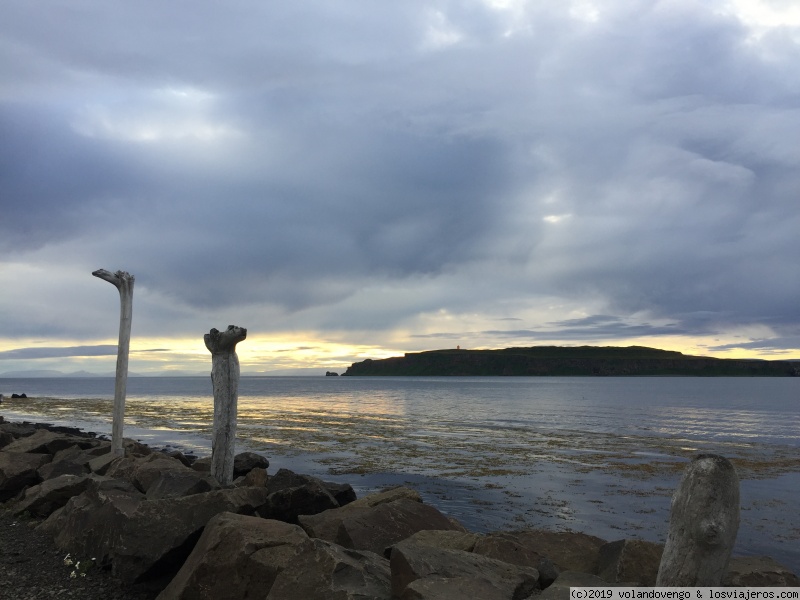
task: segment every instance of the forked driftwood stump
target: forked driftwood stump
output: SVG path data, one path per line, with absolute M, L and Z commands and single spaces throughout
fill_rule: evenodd
M 236 344 L 245 339 L 247 332 L 245 328 L 230 325 L 226 331 L 220 332 L 216 329 L 212 329 L 204 337 L 205 344 L 212 355 L 212 370 L 211 375 L 214 399 L 214 417 L 212 433 L 212 453 L 211 474 L 223 485 L 231 485 L 233 478 L 233 473 L 236 427 L 237 421 L 238 385 L 240 374 L 239 362 L 235 350 Z
M 727 571 L 729 559 L 736 539 L 739 523 L 739 480 L 733 465 L 721 455 L 705 454 L 696 457 L 686 470 L 672 499 L 669 531 L 657 577 L 656 586 L 681 587 L 718 587 Z
M 124 271 L 113 273 L 103 269 L 98 269 L 91 274 L 112 283 L 119 290 L 121 307 L 117 363 L 116 367 L 115 390 L 112 427 L 112 446 L 111 453 L 124 457 L 123 436 L 124 420 L 130 339 L 132 316 L 132 300 L 135 277 Z

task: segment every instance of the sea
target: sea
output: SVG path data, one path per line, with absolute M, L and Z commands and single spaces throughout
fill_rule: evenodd
M 537 528 L 588 533 L 610 541 L 632 538 L 664 543 L 668 529 L 671 497 L 689 461 L 700 453 L 716 453 L 731 460 L 739 475 L 741 519 L 734 555 L 770 556 L 800 574 L 800 378 L 586 377 L 242 377 L 239 382 L 237 452 L 252 451 L 268 457 L 272 474 L 282 467 L 332 481 L 350 483 L 360 496 L 395 484 L 417 488 L 424 500 L 476 532 Z M 124 435 L 158 448 L 177 449 L 196 456 L 209 455 L 213 412 L 213 394 L 209 377 L 129 377 L 127 391 Z M 7 420 L 53 423 L 110 436 L 114 378 L 0 378 L 0 392 L 6 396 L 0 412 Z M 10 399 L 12 393 L 26 393 L 27 399 Z

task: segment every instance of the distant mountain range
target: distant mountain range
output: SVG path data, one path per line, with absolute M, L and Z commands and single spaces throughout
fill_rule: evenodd
M 116 377 L 115 372 L 105 373 L 94 373 L 83 370 L 74 372 L 64 372 L 57 370 L 31 370 L 9 371 L 0 373 L 0 378 L 66 378 L 97 377 Z M 299 368 L 295 369 L 284 369 L 256 372 L 242 372 L 241 377 L 256 376 L 325 376 L 325 368 Z M 208 377 L 210 373 L 210 365 L 208 371 L 199 372 L 183 371 L 165 371 L 154 373 L 140 373 L 128 372 L 129 377 Z
M 576 347 L 541 346 L 495 350 L 473 350 L 451 349 L 412 353 L 408 353 L 403 356 L 377 360 L 368 359 L 351 365 L 343 375 L 350 376 L 749 376 L 800 376 L 800 364 L 796 361 L 782 361 L 731 359 L 692 356 L 676 352 L 637 346 L 625 347 L 602 347 L 586 346 Z
M 115 377 L 116 373 L 92 373 L 84 370 L 66 373 L 58 370 L 46 370 L 29 370 L 11 371 L 0 373 L 0 378 L 70 378 L 74 377 L 78 378 L 83 377 Z M 134 377 L 138 375 L 129 371 L 129 376 Z

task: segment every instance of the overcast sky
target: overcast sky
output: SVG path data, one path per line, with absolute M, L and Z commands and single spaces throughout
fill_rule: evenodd
M 0 8 L 0 372 L 51 369 L 114 372 L 120 299 L 114 286 L 90 274 L 99 268 L 135 275 L 131 372 L 207 371 L 211 365 L 202 334 L 233 324 L 248 328 L 248 338 L 237 347 L 244 374 L 299 367 L 341 370 L 356 360 L 448 347 L 477 348 L 542 345 L 646 345 L 705 355 L 800 359 L 800 5 L 794 0 L 576 0 L 330 1 L 254 2 L 66 0 L 41 3 L 13 0 Z

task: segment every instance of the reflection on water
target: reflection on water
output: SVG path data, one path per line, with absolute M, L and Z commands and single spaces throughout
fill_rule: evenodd
M 320 475 L 346 481 L 365 491 L 389 483 L 412 483 L 431 501 L 477 530 L 530 526 L 580 529 L 610 539 L 633 536 L 664 541 L 670 497 L 686 463 L 697 453 L 714 452 L 732 459 L 742 480 L 743 525 L 739 538 L 740 552 L 764 549 L 800 571 L 798 516 L 786 509 L 800 486 L 800 410 L 800 379 L 593 378 L 241 378 L 238 412 L 238 447 L 267 454 L 275 467 L 301 464 Z M 150 443 L 172 443 L 207 454 L 213 413 L 210 384 L 206 378 L 131 378 L 126 409 L 126 434 Z M 100 432 L 109 432 L 113 381 L 108 392 L 68 393 L 81 383 L 62 379 L 62 392 L 41 387 L 42 394 L 4 406 L 6 417 L 56 421 Z M 26 380 L 32 391 L 37 380 Z

